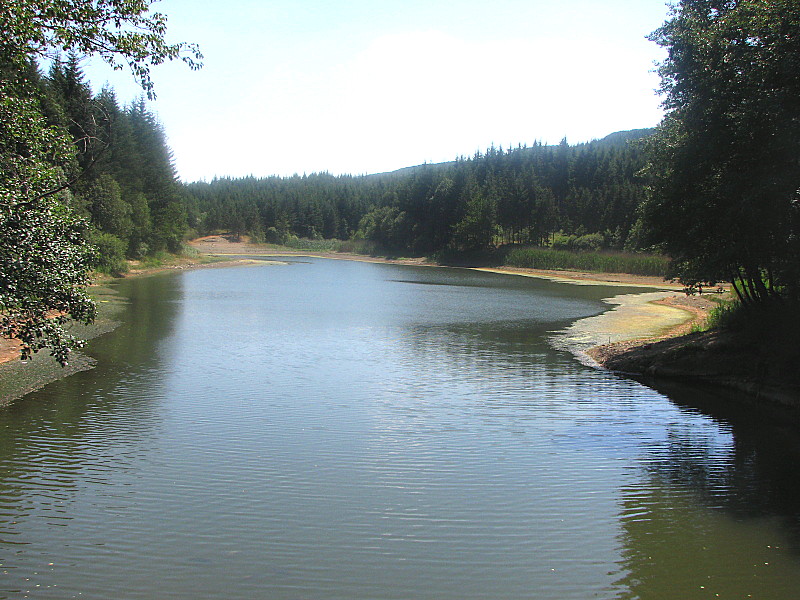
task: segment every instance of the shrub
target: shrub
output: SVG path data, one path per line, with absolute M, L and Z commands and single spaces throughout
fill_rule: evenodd
M 94 268 L 101 272 L 117 276 L 127 272 L 128 266 L 125 260 L 126 243 L 122 240 L 113 234 L 96 231 L 91 235 L 90 240 L 96 249 Z

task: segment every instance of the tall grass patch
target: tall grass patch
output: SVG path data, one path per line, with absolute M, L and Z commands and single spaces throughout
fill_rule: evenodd
M 342 243 L 340 240 L 332 239 L 320 239 L 300 238 L 290 235 L 286 240 L 283 245 L 290 248 L 298 250 L 306 250 L 318 252 L 337 252 Z
M 350 240 L 298 238 L 290 235 L 283 245 L 283 246 L 297 250 L 305 250 L 317 252 L 345 253 L 368 255 L 374 255 L 380 251 L 374 242 L 367 240 Z
M 505 266 L 550 270 L 577 270 L 594 272 L 623 273 L 639 275 L 663 277 L 667 271 L 669 259 L 663 256 L 643 254 L 608 252 L 585 252 L 533 247 L 510 249 L 504 261 Z

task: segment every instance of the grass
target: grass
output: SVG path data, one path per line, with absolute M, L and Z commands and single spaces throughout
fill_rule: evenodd
M 505 266 L 550 270 L 577 270 L 593 272 L 622 273 L 637 275 L 664 277 L 669 262 L 666 257 L 654 255 L 612 252 L 579 252 L 546 248 L 528 247 L 526 248 L 513 248 L 507 254 L 504 260 Z
M 290 237 L 283 245 L 286 247 L 298 250 L 307 250 L 319 252 L 338 252 L 342 242 L 336 239 L 321 239 L 317 240 L 306 238 L 302 238 Z
M 730 300 L 717 300 L 718 305 L 709 311 L 708 317 L 705 328 L 706 330 L 715 329 L 729 328 L 734 324 L 743 318 L 741 304 L 736 300 L 732 299 Z
M 283 247 L 298 250 L 306 250 L 316 252 L 345 253 L 366 255 L 370 255 L 374 256 L 378 251 L 375 243 L 367 240 L 312 239 L 291 237 L 281 246 L 275 246 L 277 249 Z

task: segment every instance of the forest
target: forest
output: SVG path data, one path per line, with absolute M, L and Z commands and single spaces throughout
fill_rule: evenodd
M 477 251 L 510 244 L 560 246 L 578 250 L 639 249 L 635 228 L 637 209 L 645 195 L 644 180 L 638 175 L 644 164 L 643 149 L 634 142 L 650 135 L 652 129 L 617 133 L 599 141 L 571 146 L 564 139 L 557 147 L 537 144 L 506 149 L 494 147 L 447 163 L 421 165 L 389 173 L 355 177 L 322 173 L 284 178 L 223 178 L 186 185 L 191 200 L 190 223 L 202 234 L 222 230 L 249 235 L 252 240 L 284 244 L 293 238 L 354 240 L 372 242 L 367 247 L 382 253 L 407 253 L 415 255 Z
M 640 172 L 645 163 L 641 141 L 654 131 L 647 129 L 612 134 L 602 140 L 571 146 L 565 140 L 554 146 L 538 144 L 507 149 L 493 147 L 447 163 L 420 165 L 389 173 L 360 176 L 319 173 L 290 177 L 216 178 L 210 182 L 181 183 L 177 176 L 163 128 L 144 96 L 122 106 L 109 85 L 93 95 L 76 54 L 53 61 L 45 75 L 31 63 L 27 79 L 35 83 L 48 124 L 67 130 L 77 151 L 70 167 L 69 205 L 74 213 L 88 222 L 87 238 L 96 248 L 93 267 L 109 273 L 124 273 L 127 259 L 141 259 L 160 251 L 180 252 L 185 239 L 222 231 L 258 242 L 290 244 L 297 240 L 354 240 L 354 248 L 375 253 L 404 253 L 418 256 L 486 250 L 504 245 L 550 246 L 572 250 L 640 250 L 636 229 L 637 209 L 644 199 L 645 187 Z
M 71 52 L 64 60 L 54 59 L 45 75 L 31 63 L 26 79 L 36 87 L 44 116 L 50 126 L 67 131 L 77 152 L 65 169 L 70 182 L 66 199 L 73 213 L 86 221 L 86 237 L 95 248 L 92 266 L 99 271 L 118 273 L 126 271 L 126 259 L 139 259 L 160 251 L 179 252 L 187 232 L 186 208 L 189 202 L 184 186 L 178 180 L 163 128 L 143 95 L 127 105 L 121 106 L 112 87 L 106 86 L 97 94 L 92 94 L 90 82 L 84 76 L 78 55 Z

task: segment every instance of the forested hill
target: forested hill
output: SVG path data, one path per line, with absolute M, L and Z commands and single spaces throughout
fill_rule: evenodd
M 361 176 L 317 174 L 289 177 L 243 178 L 184 184 L 178 180 L 162 126 L 142 98 L 122 107 L 109 86 L 93 95 L 75 54 L 54 62 L 44 75 L 31 63 L 25 78 L 35 86 L 43 114 L 51 125 L 69 133 L 77 151 L 67 173 L 71 181 L 66 199 L 75 213 L 89 221 L 88 238 L 97 248 L 95 267 L 108 272 L 125 271 L 125 258 L 141 258 L 162 250 L 179 251 L 184 239 L 221 230 L 248 235 L 254 240 L 285 244 L 293 238 L 363 240 L 379 250 L 429 255 L 442 250 L 459 251 L 479 250 L 506 243 L 549 244 L 555 239 L 575 249 L 638 248 L 634 225 L 645 190 L 638 174 L 645 160 L 637 140 L 652 134 L 652 129 L 618 132 L 593 142 L 571 146 L 564 141 L 554 147 L 540 144 L 505 149 L 494 148 L 449 162 L 411 167 L 389 173 Z
M 387 250 L 427 254 L 442 250 L 477 250 L 501 243 L 547 244 L 557 232 L 580 248 L 636 248 L 638 244 L 634 226 L 638 207 L 644 197 L 644 185 L 638 174 L 644 164 L 643 150 L 634 142 L 651 134 L 652 129 L 613 133 L 602 140 L 571 146 L 565 140 L 555 147 L 538 144 L 507 149 L 495 148 L 447 163 L 421 165 L 383 174 L 363 176 L 334 176 L 325 173 L 283 178 L 223 178 L 186 185 L 192 200 L 189 210 L 190 223 L 201 233 L 224 229 L 268 242 L 283 243 L 291 236 L 311 238 L 366 239 Z
M 631 142 L 643 139 L 652 136 L 655 132 L 655 128 L 643 128 L 641 129 L 637 129 L 624 131 L 614 132 L 595 142 L 595 143 L 616 146 L 624 146 Z
M 599 144 L 606 144 L 618 146 L 622 146 L 626 145 L 630 142 L 643 139 L 650 136 L 655 132 L 655 128 L 643 128 L 638 129 L 614 132 L 602 138 L 594 140 L 590 143 Z M 445 166 L 455 164 L 455 161 L 450 161 L 443 163 L 438 163 L 418 165 L 406 167 L 393 171 L 366 175 L 367 177 L 374 178 L 386 176 L 400 176 L 409 175 L 414 171 L 427 166 Z

